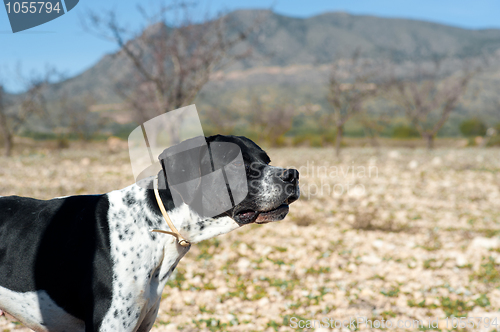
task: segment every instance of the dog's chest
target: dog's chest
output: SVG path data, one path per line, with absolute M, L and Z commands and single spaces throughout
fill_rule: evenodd
M 162 290 L 177 264 L 189 249 L 177 246 L 174 237 L 151 232 L 150 229 L 162 227 L 164 222 L 161 217 L 151 212 L 145 205 L 143 191 L 134 186 L 122 190 L 109 193 L 109 211 L 108 215 L 110 232 L 111 256 L 113 267 L 113 295 L 111 306 L 103 321 L 103 330 L 129 329 L 140 323 L 148 313 L 158 305 L 161 298 Z M 114 326 L 113 322 L 120 322 L 120 326 Z

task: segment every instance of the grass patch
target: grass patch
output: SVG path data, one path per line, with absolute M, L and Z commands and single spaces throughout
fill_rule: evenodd
M 392 287 L 391 289 L 387 290 L 381 290 L 383 291 L 379 292 L 385 296 L 390 297 L 397 297 L 400 291 L 399 287 Z
M 428 251 L 436 251 L 442 249 L 443 245 L 440 239 L 438 232 L 439 231 L 435 229 L 431 231 L 430 230 L 429 236 L 425 243 L 422 245 L 420 247 Z
M 320 267 L 317 269 L 316 269 L 312 267 L 310 268 L 308 268 L 305 273 L 307 274 L 311 274 L 315 275 L 327 273 L 331 272 L 331 268 L 329 267 Z
M 482 307 L 486 307 L 491 305 L 491 304 L 488 298 L 485 294 L 481 294 L 479 298 L 478 298 L 474 301 L 478 306 Z
M 426 304 L 426 300 L 425 299 L 420 302 L 417 302 L 413 300 L 408 300 L 407 303 L 409 307 L 417 307 L 421 308 L 434 309 L 438 307 L 437 305 L 433 304 Z
M 423 268 L 426 269 L 433 270 L 440 269 L 444 266 L 444 262 L 440 264 L 436 263 L 438 262 L 436 259 L 432 258 L 431 259 L 425 260 L 423 263 Z
M 448 297 L 441 297 L 440 302 L 441 302 L 441 306 L 447 317 L 467 317 L 468 312 L 469 312 L 473 309 L 473 305 L 468 304 L 468 302 L 460 299 L 452 300 Z
M 476 280 L 485 283 L 495 283 L 495 284 L 500 282 L 500 272 L 498 266 L 495 262 L 494 258 L 490 256 L 486 260 L 483 256 L 484 263 L 480 267 L 479 271 L 472 273 L 469 278 L 469 281 Z
M 206 319 L 201 319 L 197 320 L 193 319 L 192 321 L 194 325 L 199 329 L 197 330 L 207 329 L 212 332 L 221 331 L 227 330 L 228 327 L 234 325 L 231 323 L 223 323 L 218 319 L 213 318 L 210 318 Z
M 280 252 L 286 252 L 287 250 L 287 248 L 275 246 L 274 249 Z
M 395 223 L 392 218 L 382 223 L 378 222 L 374 222 L 378 219 L 376 217 L 377 211 L 372 211 L 374 212 L 355 213 L 355 219 L 351 226 L 352 228 L 357 230 L 374 231 L 390 232 L 397 233 L 407 231 L 411 228 L 406 224 Z
M 298 226 L 302 227 L 306 227 L 316 223 L 316 221 L 317 219 L 308 215 L 302 215 L 298 216 L 291 214 L 290 213 L 289 217 L 293 223 L 294 223 Z
M 187 281 L 186 280 L 185 275 L 185 271 L 181 268 L 178 267 L 173 274 L 169 279 L 166 285 L 167 285 L 172 288 L 177 288 L 181 289 L 182 287 L 183 282 Z
M 275 287 L 281 290 L 286 291 L 291 291 L 299 284 L 299 280 L 297 279 L 287 279 L 289 280 L 283 279 L 272 279 L 265 277 L 260 279 L 269 283 L 269 286 Z
M 202 259 L 208 260 L 212 259 L 214 254 L 216 250 L 220 245 L 221 241 L 217 238 L 213 238 L 208 240 L 202 241 L 201 242 L 197 244 L 197 248 L 200 250 L 200 254 L 196 257 L 196 260 L 204 260 Z
M 395 318 L 397 316 L 396 313 L 391 310 L 387 311 L 385 311 L 380 314 L 383 319 L 387 320 L 391 318 Z

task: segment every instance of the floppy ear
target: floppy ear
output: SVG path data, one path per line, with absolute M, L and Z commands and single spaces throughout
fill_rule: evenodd
M 212 161 L 215 171 L 220 170 L 224 175 L 224 180 L 226 184 L 228 193 L 231 197 L 231 207 L 240 203 L 247 196 L 248 192 L 247 180 L 244 160 L 242 154 L 241 149 L 237 144 L 230 142 L 211 142 L 209 145 L 211 153 Z
M 194 202 L 201 201 L 196 199 L 201 193 L 200 187 L 201 181 L 201 176 L 211 172 L 211 166 L 209 153 L 205 138 L 200 136 L 195 138 L 190 139 L 168 148 L 162 152 L 159 158 L 165 176 L 168 182 L 174 201 L 174 203 L 177 207 L 183 203 L 190 205 Z

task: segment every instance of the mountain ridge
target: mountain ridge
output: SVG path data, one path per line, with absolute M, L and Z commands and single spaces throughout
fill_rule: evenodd
M 224 71 L 242 70 L 259 67 L 287 67 L 293 65 L 308 65 L 319 66 L 331 63 L 336 59 L 349 57 L 358 49 L 364 57 L 376 59 L 385 58 L 395 62 L 408 61 L 422 61 L 442 57 L 475 57 L 493 53 L 500 48 L 500 29 L 475 30 L 449 26 L 438 23 L 400 18 L 382 18 L 370 15 L 354 15 L 342 12 L 327 12 L 307 18 L 294 18 L 275 13 L 268 10 L 238 10 L 227 14 L 229 20 L 234 20 L 247 27 L 259 16 L 265 16 L 261 29 L 260 35 L 249 39 L 259 39 L 255 46 L 245 42 L 244 47 L 253 47 L 253 57 L 236 62 Z M 88 92 L 95 96 L 100 104 L 120 101 L 113 89 L 116 83 L 127 79 L 133 70 L 124 55 L 119 51 L 103 56 L 96 64 L 83 72 L 64 81 L 54 85 L 54 98 L 62 92 L 72 95 Z
M 340 12 L 327 12 L 307 18 L 293 18 L 266 10 L 239 10 L 227 14 L 227 19 L 239 24 L 244 28 L 250 26 L 257 18 L 261 19 L 260 33 L 250 36 L 249 40 L 258 41 L 251 45 L 247 40 L 242 47 L 253 47 L 253 56 L 237 62 L 221 71 L 213 73 L 214 80 L 209 82 L 200 92 L 195 102 L 201 105 L 221 106 L 230 104 L 232 99 L 247 99 L 254 94 L 264 94 L 272 90 L 281 99 L 291 101 L 296 104 L 313 103 L 328 107 L 326 99 L 326 87 L 329 67 L 334 60 L 350 57 L 358 49 L 365 58 L 391 60 L 396 64 L 431 61 L 436 58 L 475 58 L 497 54 L 500 60 L 500 29 L 467 29 L 431 22 L 400 18 L 385 18 L 369 15 L 356 15 Z M 86 95 L 91 95 L 99 109 L 104 112 L 105 105 L 118 105 L 122 101 L 115 91 L 116 85 L 133 77 L 134 68 L 121 50 L 105 55 L 91 67 L 79 74 L 51 86 L 47 99 L 55 105 L 64 97 L 82 98 Z M 500 61 L 496 61 L 495 67 L 474 80 L 479 84 L 486 82 L 478 100 L 467 108 L 458 110 L 454 122 L 483 113 L 485 119 L 496 119 L 494 101 L 500 86 Z

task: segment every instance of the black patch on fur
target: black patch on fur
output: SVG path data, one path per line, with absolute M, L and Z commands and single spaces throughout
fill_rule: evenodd
M 131 192 L 128 192 L 125 196 L 123 200 L 123 203 L 128 206 L 132 206 L 132 205 L 136 204 L 136 200 L 134 196 Z
M 86 331 L 97 331 L 111 305 L 113 272 L 110 251 L 108 216 L 109 203 L 106 195 L 87 195 L 70 197 L 45 201 L 14 196 L 0 198 L 0 285 L 16 292 L 25 292 L 45 290 L 54 302 L 70 314 L 86 323 Z M 40 307 L 42 318 L 48 314 L 48 308 Z

